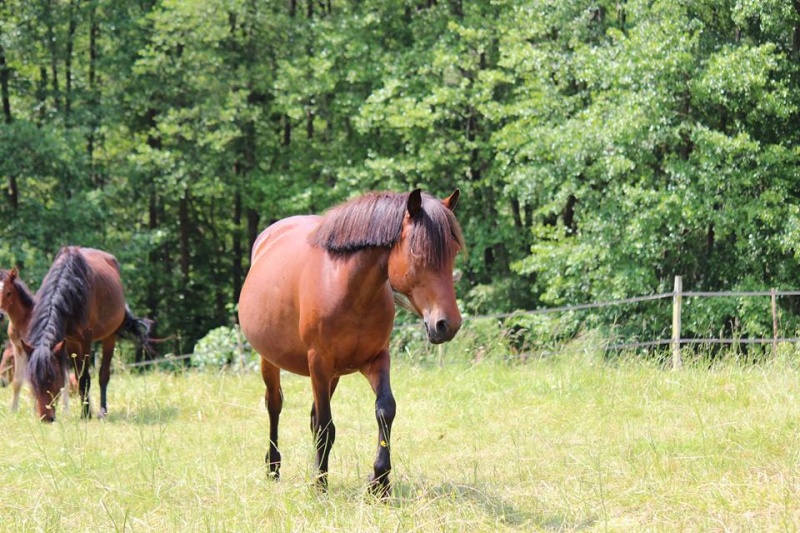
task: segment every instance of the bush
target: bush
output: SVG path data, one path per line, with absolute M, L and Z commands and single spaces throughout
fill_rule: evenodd
M 260 357 L 252 348 L 242 334 L 238 326 L 231 327 L 223 326 L 210 331 L 201 339 L 195 345 L 192 357 L 192 366 L 201 369 L 217 370 L 222 369 L 230 369 L 236 371 L 249 370 L 255 370 L 259 367 Z

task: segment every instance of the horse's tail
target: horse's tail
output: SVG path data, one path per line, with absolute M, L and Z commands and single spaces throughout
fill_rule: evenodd
M 151 333 L 153 327 L 154 321 L 146 318 L 141 318 L 135 317 L 128 306 L 126 304 L 124 320 L 117 331 L 117 335 L 126 338 L 133 340 L 142 346 L 147 353 L 151 356 L 157 355 L 156 351 Z

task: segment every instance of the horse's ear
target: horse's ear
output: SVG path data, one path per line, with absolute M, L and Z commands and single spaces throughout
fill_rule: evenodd
M 443 200 L 445 206 L 452 211 L 454 211 L 459 199 L 460 195 L 460 189 L 455 189 L 453 193 L 448 197 Z
M 65 341 L 66 340 L 62 340 L 56 344 L 53 348 L 53 352 L 56 353 L 58 353 L 62 351 L 64 347 Z
M 8 276 L 8 280 L 9 282 L 13 282 L 17 277 L 18 276 L 18 272 L 16 267 L 14 267 L 9 271 Z
M 407 209 L 408 213 L 412 218 L 416 217 L 421 210 L 422 202 L 421 193 L 421 189 L 417 188 L 412 191 L 409 195 L 407 202 Z

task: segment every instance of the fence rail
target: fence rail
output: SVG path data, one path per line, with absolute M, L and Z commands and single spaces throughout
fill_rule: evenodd
M 800 338 L 796 337 L 783 338 L 778 336 L 777 297 L 793 297 L 800 296 L 800 290 L 736 291 L 722 291 L 718 292 L 702 291 L 682 291 L 682 276 L 676 276 L 674 280 L 674 290 L 670 292 L 591 303 L 568 305 L 530 310 L 469 316 L 464 317 L 465 321 L 488 319 L 502 319 L 519 316 L 550 314 L 601 308 L 666 299 L 672 299 L 673 320 L 670 338 L 644 341 L 609 344 L 606 349 L 613 350 L 671 345 L 673 369 L 682 366 L 681 345 L 694 344 L 773 344 L 773 350 L 777 350 L 777 344 L 783 342 L 800 343 Z M 771 305 L 773 324 L 773 336 L 769 338 L 738 338 L 734 339 L 718 338 L 681 338 L 681 321 L 683 298 L 759 297 L 771 297 Z M 131 363 L 125 366 L 138 367 L 162 363 L 167 363 L 189 359 L 192 354 L 185 354 Z M 404 327 L 411 327 L 410 323 Z
M 465 320 L 494 319 L 502 319 L 517 316 L 535 315 L 594 309 L 656 300 L 673 299 L 673 319 L 670 338 L 644 341 L 609 344 L 606 349 L 613 350 L 671 345 L 673 369 L 682 366 L 681 346 L 691 344 L 772 344 L 774 352 L 780 342 L 800 342 L 800 337 L 778 337 L 777 297 L 785 297 L 800 296 L 800 290 L 736 291 L 682 291 L 682 276 L 676 276 L 674 280 L 674 288 L 673 292 L 583 304 L 567 305 L 540 309 L 472 316 L 465 317 Z M 681 323 L 683 298 L 758 297 L 767 297 L 771 297 L 771 305 L 773 324 L 773 336 L 769 338 L 681 338 Z

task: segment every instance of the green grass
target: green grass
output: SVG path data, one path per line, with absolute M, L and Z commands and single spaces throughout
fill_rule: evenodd
M 398 361 L 391 376 L 399 410 L 393 430 L 394 495 L 387 505 L 373 501 L 365 491 L 377 441 L 372 392 L 359 375 L 342 378 L 332 406 L 338 435 L 331 455 L 330 492 L 322 496 L 313 489 L 313 453 L 308 421 L 311 396 L 307 379 L 284 375 L 285 404 L 281 421 L 282 479 L 277 483 L 268 479 L 263 461 L 268 438 L 262 384 L 257 374 L 167 373 L 132 374 L 118 368 L 109 387 L 109 416 L 105 421 L 79 419 L 76 404 L 52 426 L 35 422 L 30 398 L 26 395 L 19 413 L 9 414 L 10 389 L 0 390 L 0 427 L 4 428 L 0 464 L 0 531 L 595 531 L 791 531 L 800 529 L 800 384 L 797 367 L 789 356 L 757 366 L 731 361 L 709 365 L 699 360 L 676 373 L 635 359 L 607 362 L 595 356 L 567 350 L 557 356 L 513 365 L 485 359 L 478 364 L 446 361 L 443 368 Z

